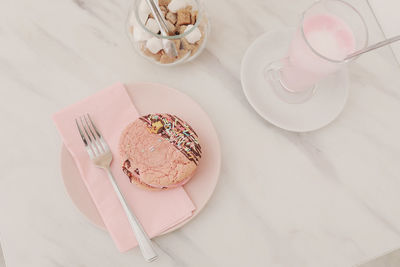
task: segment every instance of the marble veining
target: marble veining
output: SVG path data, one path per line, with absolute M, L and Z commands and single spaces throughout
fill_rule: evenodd
M 220 136 L 223 156 L 220 181 L 209 203 L 196 219 L 177 231 L 154 239 L 160 253 L 160 259 L 151 266 L 200 266 L 339 267 L 354 266 L 400 247 L 400 179 L 400 145 L 399 141 L 400 85 L 399 67 L 390 48 L 384 48 L 360 58 L 348 67 L 351 77 L 350 96 L 344 111 L 335 122 L 319 131 L 299 134 L 278 129 L 262 119 L 249 105 L 241 89 L 240 64 L 247 47 L 263 32 L 282 27 L 295 26 L 302 11 L 314 0 L 298 0 L 204 1 L 211 23 L 211 34 L 204 52 L 192 63 L 167 69 L 153 65 L 135 53 L 125 33 L 125 22 L 131 0 L 36 0 L 1 0 L 0 6 L 0 116 L 2 123 L 0 173 L 0 237 L 7 267 L 147 266 L 137 249 L 120 255 L 107 233 L 95 227 L 82 216 L 67 196 L 60 175 L 59 158 L 61 143 L 50 116 L 58 110 L 116 82 L 150 81 L 163 83 L 178 89 L 194 98 L 210 115 Z M 366 18 L 370 34 L 370 43 L 382 40 L 383 35 L 366 0 L 348 0 L 358 7 Z M 232 132 L 233 123 L 241 125 Z

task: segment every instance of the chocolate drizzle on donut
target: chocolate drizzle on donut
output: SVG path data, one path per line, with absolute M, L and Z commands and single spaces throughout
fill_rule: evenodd
M 199 144 L 197 135 L 193 128 L 178 117 L 174 115 L 168 114 L 150 114 L 139 118 L 146 123 L 148 128 L 151 133 L 159 135 L 168 141 L 172 144 L 191 161 L 197 165 L 202 153 L 200 144 Z

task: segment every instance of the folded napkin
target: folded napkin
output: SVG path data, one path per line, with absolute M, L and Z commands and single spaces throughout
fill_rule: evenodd
M 79 134 L 74 119 L 84 114 L 89 113 L 97 127 L 109 145 L 113 154 L 113 161 L 111 165 L 111 170 L 129 206 L 139 219 L 149 236 L 153 237 L 181 222 L 192 215 L 194 205 L 182 187 L 170 190 L 156 192 L 143 190 L 130 183 L 128 178 L 122 171 L 118 150 L 119 137 L 123 129 L 131 122 L 138 118 L 139 114 L 134 107 L 123 84 L 117 84 L 90 97 L 55 114 L 53 118 L 64 143 L 72 155 L 79 169 L 82 178 L 108 230 L 118 249 L 122 252 L 129 250 L 137 245 L 136 239 L 120 203 L 105 172 L 94 165 L 89 158 Z

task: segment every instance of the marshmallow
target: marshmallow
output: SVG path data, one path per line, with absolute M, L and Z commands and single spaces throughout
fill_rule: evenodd
M 147 48 L 151 53 L 156 54 L 162 49 L 163 49 L 162 41 L 159 38 L 153 37 L 151 39 L 147 40 L 146 45 Z
M 140 26 L 136 24 L 136 26 L 134 26 L 133 32 L 133 36 L 135 41 L 145 41 L 151 38 L 152 36 L 152 35 L 143 29 L 142 30 L 141 26 Z
M 133 27 L 133 37 L 135 41 L 145 41 L 151 38 L 152 36 L 152 35 L 143 29 L 141 25 L 138 23 L 134 14 L 133 12 L 129 19 L 129 25 Z
M 141 12 L 147 15 L 149 15 L 151 12 L 151 10 L 149 6 L 146 1 L 147 0 L 142 0 L 140 4 L 139 5 L 139 13 Z M 159 2 L 158 0 L 154 0 L 154 1 L 157 6 Z
M 151 10 L 146 1 L 144 0 L 142 0 L 139 5 L 138 12 L 140 21 L 144 24 L 146 24 L 147 19 L 151 12 Z M 156 5 L 158 5 L 158 0 L 155 0 Z
M 196 27 L 194 30 L 187 35 L 186 34 L 185 38 L 189 43 L 193 44 L 200 40 L 202 35 L 200 30 Z M 184 32 L 186 32 L 193 28 L 193 25 L 188 25 L 185 30 Z
M 155 19 L 151 18 L 147 20 L 146 27 L 147 29 L 156 34 L 160 31 L 159 25 L 157 23 Z
M 185 1 L 187 0 L 173 0 L 169 3 L 168 8 L 171 12 L 175 13 L 180 9 L 184 8 L 189 4 Z

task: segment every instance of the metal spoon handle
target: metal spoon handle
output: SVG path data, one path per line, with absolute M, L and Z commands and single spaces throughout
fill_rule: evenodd
M 146 0 L 146 1 L 149 6 L 151 10 L 155 20 L 159 27 L 162 35 L 164 36 L 168 36 L 171 31 L 168 27 L 168 25 L 163 17 L 160 9 L 156 3 L 152 0 Z M 173 58 L 174 58 L 178 57 L 178 53 L 177 48 L 174 42 L 170 40 L 166 39 L 163 39 L 162 41 L 164 49 L 167 55 L 168 55 Z
M 357 51 L 348 55 L 345 59 L 346 60 L 356 57 L 360 55 L 376 49 L 387 45 L 400 40 L 400 35 L 382 41 L 367 47 L 363 49 Z

